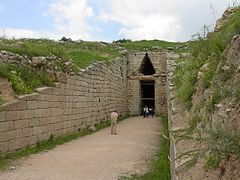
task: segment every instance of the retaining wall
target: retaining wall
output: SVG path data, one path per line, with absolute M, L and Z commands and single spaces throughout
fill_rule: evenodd
M 127 86 L 127 61 L 121 57 L 112 61 L 112 62 L 109 66 L 104 62 L 95 63 L 91 66 L 84 70 L 78 76 L 68 76 L 61 74 L 59 76 L 59 81 L 62 83 L 56 83 L 55 87 L 38 88 L 35 93 L 18 97 L 17 101 L 6 104 L 4 104 L 0 111 L 0 154 L 19 149 L 49 139 L 52 134 L 55 137 L 70 134 L 92 126 L 106 120 L 109 116 L 111 111 L 116 110 L 121 114 L 128 113 L 127 102 L 128 89 Z

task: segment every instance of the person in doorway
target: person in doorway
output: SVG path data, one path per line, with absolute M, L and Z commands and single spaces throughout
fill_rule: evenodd
M 149 109 L 149 117 L 150 115 L 153 119 L 153 112 L 154 114 L 153 109 L 151 106 Z
M 118 116 L 117 111 L 113 111 L 111 114 L 111 134 L 116 135 L 117 134 L 116 129 L 117 122 Z
M 147 105 L 143 108 L 143 118 L 147 117 L 149 112 Z

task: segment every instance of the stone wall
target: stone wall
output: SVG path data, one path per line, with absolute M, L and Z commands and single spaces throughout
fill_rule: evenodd
M 166 53 L 162 51 L 150 51 L 152 52 L 147 52 L 150 59 L 153 65 L 156 72 L 153 76 L 144 76 L 138 71 L 146 53 L 146 52 L 130 52 L 128 55 L 128 85 L 129 89 L 128 100 L 128 108 L 131 115 L 139 115 L 141 114 L 140 103 L 140 98 L 141 94 L 140 83 L 141 80 L 153 80 L 155 83 L 155 110 L 157 115 L 162 115 L 167 114 L 167 106 L 166 101 L 167 103 L 166 90 Z
M 171 179 L 173 180 L 177 180 L 178 178 L 176 172 L 176 161 L 175 163 L 176 155 L 176 142 L 172 133 L 174 129 L 174 119 L 173 114 L 175 113 L 174 104 L 174 98 L 175 98 L 173 78 L 174 78 L 173 73 L 176 68 L 176 61 L 179 57 L 179 55 L 172 54 L 168 54 L 167 59 L 167 95 L 168 113 L 168 123 L 170 142 L 170 161 L 171 175 Z
M 49 139 L 52 134 L 54 137 L 65 135 L 85 129 L 106 120 L 109 116 L 111 111 L 116 110 L 121 114 L 128 113 L 127 100 L 128 91 L 127 76 L 127 63 L 125 59 L 120 58 L 112 61 L 112 62 L 109 66 L 104 62 L 95 63 L 91 66 L 84 70 L 78 76 L 68 76 L 60 74 L 59 79 L 61 83 L 56 83 L 55 87 L 38 88 L 35 93 L 18 97 L 17 101 L 6 104 L 4 104 L 0 111 L 0 154 L 1 154 L 35 144 L 38 142 Z
M 180 102 L 176 99 L 176 95 L 174 81 L 174 72 L 176 68 L 178 65 L 177 60 L 180 58 L 185 58 L 189 56 L 189 54 L 188 53 L 184 53 L 178 54 L 169 53 L 167 57 L 167 85 L 168 117 L 168 121 L 170 141 L 170 156 L 171 174 L 171 178 L 172 180 L 183 179 L 187 179 L 182 176 L 185 172 L 188 172 L 183 169 L 183 165 L 188 161 L 189 161 L 189 156 L 183 154 L 193 148 L 196 144 L 194 141 L 188 140 L 176 140 L 177 136 L 176 137 L 176 132 L 179 131 L 186 129 L 189 127 L 187 119 L 188 117 L 186 112 L 181 110 L 183 109 L 183 108 Z M 191 179 L 189 174 L 186 175 Z

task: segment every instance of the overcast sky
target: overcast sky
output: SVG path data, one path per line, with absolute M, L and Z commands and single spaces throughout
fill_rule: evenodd
M 190 39 L 193 34 L 202 31 L 204 25 L 209 26 L 212 30 L 217 17 L 220 18 L 225 9 L 234 2 L 238 2 L 238 0 L 0 0 L 0 35 L 3 36 L 18 38 L 24 37 L 39 38 L 59 39 L 64 36 L 76 40 L 80 39 L 85 40 L 94 40 L 109 41 L 126 38 L 134 40 L 149 39 L 158 39 L 172 41 L 186 41 Z

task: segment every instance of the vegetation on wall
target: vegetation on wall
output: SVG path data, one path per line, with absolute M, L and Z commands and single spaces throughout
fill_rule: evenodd
M 240 134 L 236 133 L 230 133 L 220 127 L 218 128 L 212 126 L 212 117 L 216 110 L 216 106 L 225 99 L 229 98 L 233 99 L 239 103 L 240 96 L 238 73 L 234 67 L 230 67 L 227 69 L 223 69 L 227 59 L 228 48 L 231 41 L 235 35 L 239 34 L 240 30 L 240 8 L 236 8 L 234 13 L 225 22 L 220 31 L 208 34 L 206 37 L 200 37 L 196 40 L 189 42 L 189 49 L 190 57 L 178 60 L 178 66 L 175 72 L 176 98 L 185 106 L 185 110 L 189 112 L 192 116 L 189 121 L 190 128 L 185 131 L 181 132 L 178 138 L 187 139 L 191 138 L 205 144 L 204 149 L 200 149 L 197 154 L 200 154 L 205 157 L 205 163 L 204 167 L 207 169 L 212 169 L 216 168 L 221 160 L 230 156 L 231 155 L 236 155 L 240 157 L 239 151 L 240 147 Z M 202 94 L 204 97 L 203 103 L 197 104 L 198 107 L 193 107 L 193 99 L 196 89 L 200 89 Z M 200 131 L 204 132 L 202 135 Z
M 119 52 L 111 46 L 111 44 L 100 42 L 89 42 L 81 41 L 77 42 L 73 41 L 56 41 L 45 39 L 22 39 L 18 40 L 0 39 L 0 50 L 5 50 L 22 55 L 26 55 L 30 58 L 37 56 L 43 56 L 54 55 L 63 59 L 63 60 L 67 60 L 71 59 L 81 68 L 88 66 L 91 62 L 104 60 L 108 61 L 116 57 L 120 56 Z
M 27 66 L 20 66 L 5 64 L 0 64 L 0 77 L 4 77 L 9 79 L 11 81 L 13 89 L 15 90 L 16 94 L 20 95 L 29 93 L 33 91 L 36 88 L 43 86 L 54 86 L 53 79 L 49 74 L 40 70 L 37 71 Z
M 176 50 L 174 51 L 179 51 L 187 47 L 182 44 L 184 43 L 162 41 L 158 40 L 146 40 L 134 41 L 126 40 L 124 41 L 118 41 L 116 42 L 121 42 L 121 45 L 127 49 L 132 50 L 141 50 L 139 51 L 146 50 L 153 50 L 154 48 Z

